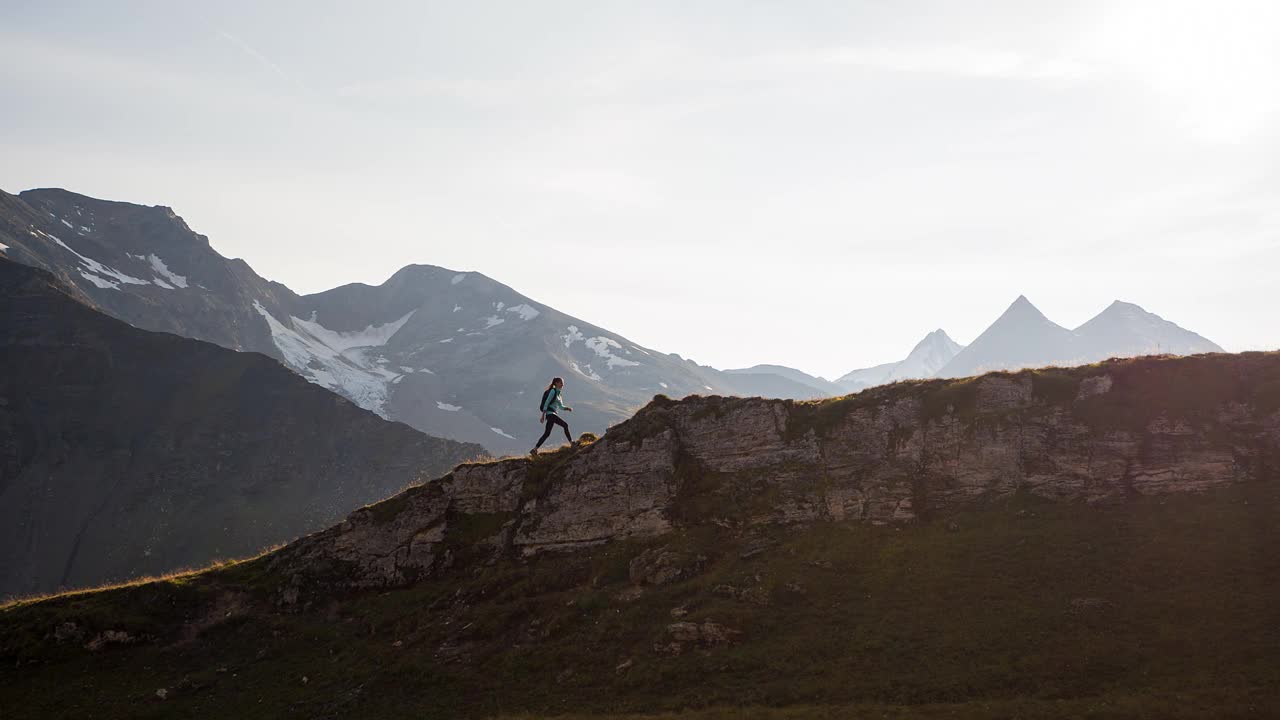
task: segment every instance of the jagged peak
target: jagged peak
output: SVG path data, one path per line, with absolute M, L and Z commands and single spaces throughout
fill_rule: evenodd
M 948 334 L 944 329 L 938 328 L 926 335 L 921 344 L 927 341 L 936 342 L 940 342 L 944 341 L 948 343 L 957 344 Z

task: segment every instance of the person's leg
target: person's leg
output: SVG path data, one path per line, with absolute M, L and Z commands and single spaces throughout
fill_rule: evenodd
M 541 447 L 541 446 L 546 440 L 548 438 L 554 427 L 554 420 L 557 419 L 555 415 L 549 414 L 546 418 L 545 426 L 543 434 L 537 442 L 534 448 L 535 450 Z
M 567 422 L 561 418 L 557 417 L 558 422 L 562 427 L 567 441 L 572 442 L 572 437 L 570 431 L 569 426 Z

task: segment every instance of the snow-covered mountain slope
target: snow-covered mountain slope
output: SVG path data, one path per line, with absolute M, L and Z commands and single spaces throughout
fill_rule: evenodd
M 284 360 L 306 377 L 385 416 L 404 421 L 427 432 L 476 441 L 501 452 L 524 452 L 539 434 L 537 403 L 544 385 L 555 375 L 566 377 L 566 396 L 575 412 L 567 417 L 575 429 L 599 431 L 658 394 L 731 393 L 735 389 L 721 382 L 716 371 L 641 347 L 619 335 L 586 323 L 533 300 L 481 274 L 415 264 L 401 270 L 380 286 L 350 285 L 298 299 L 289 315 L 279 315 L 258 307 Z
M 639 346 L 622 336 L 557 311 L 479 273 L 422 265 L 407 266 L 380 285 L 351 284 L 305 297 L 257 275 L 244 261 L 225 259 L 169 209 L 103 201 L 60 190 L 34 190 L 15 196 L 0 193 L 0 249 L 10 259 L 52 271 L 96 308 L 144 329 L 165 331 L 272 356 L 311 381 L 387 418 L 401 421 L 430 434 L 479 443 L 498 453 L 526 452 L 539 434 L 537 400 L 551 376 L 564 376 L 573 430 L 601 432 L 659 393 L 677 397 L 693 394 L 811 396 L 809 387 L 780 376 L 732 376 L 685 359 Z
M 169 332 L 215 343 L 232 349 L 262 352 L 279 358 L 267 326 L 252 306 L 255 301 L 277 313 L 290 306 L 296 296 L 284 286 L 264 280 L 241 260 L 224 258 L 211 248 L 207 238 L 192 231 L 171 209 L 99 200 L 57 189 L 29 190 L 16 197 L 0 191 L 0 243 L 7 245 L 6 258 L 50 271 L 75 292 L 82 301 L 142 329 Z
M 172 334 L 143 331 L 81 304 L 51 273 L 0 258 L 0 595 L 49 591 L 204 565 L 220 557 L 242 557 L 334 523 L 354 508 L 387 497 L 412 482 L 436 476 L 485 452 L 482 447 L 424 435 L 402 424 L 387 422 L 309 383 L 265 355 L 238 352 Z
M 931 377 L 957 354 L 963 347 L 951 339 L 944 330 L 938 329 L 925 336 L 903 360 L 852 371 L 838 379 L 836 383 L 846 392 L 854 392 L 869 387 L 907 379 L 918 379 Z

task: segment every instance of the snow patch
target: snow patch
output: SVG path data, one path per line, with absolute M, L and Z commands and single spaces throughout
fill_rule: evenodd
M 416 312 L 414 309 L 397 320 L 381 325 L 370 325 L 362 330 L 350 331 L 331 331 L 314 320 L 303 320 L 293 317 L 294 324 L 335 350 L 340 353 L 353 348 L 383 346 L 399 331 Z
M 499 301 L 494 303 L 495 309 L 500 312 L 504 309 L 506 303 Z
M 92 273 L 113 278 L 119 282 L 112 285 L 117 290 L 119 283 L 145 285 L 151 283 L 128 275 L 104 265 L 73 250 L 57 237 L 42 231 L 34 231 L 32 235 L 42 236 L 53 241 L 58 245 L 77 257 L 84 266 Z M 94 280 L 94 284 L 100 287 L 104 286 Z
M 505 320 L 495 315 L 485 317 L 486 324 L 485 329 L 489 329 L 503 323 Z
M 65 219 L 60 219 L 60 222 L 69 228 L 74 229 L 74 226 L 69 222 Z
M 165 289 L 173 289 L 175 288 L 159 278 L 155 278 L 151 281 L 156 285 Z
M 667 389 L 670 387 L 664 382 L 659 382 L 659 385 L 665 389 Z
M 287 323 L 278 320 L 256 299 L 252 306 L 267 322 L 275 345 L 288 365 L 310 381 L 346 396 L 359 406 L 386 417 L 385 407 L 390 385 L 403 376 L 379 366 L 378 361 L 385 358 L 371 359 L 365 348 L 384 345 L 411 316 L 413 311 L 397 321 L 355 332 L 335 332 L 317 323 L 290 316 Z
M 457 285 L 465 279 L 466 275 L 465 273 L 459 273 L 454 276 L 451 281 L 451 285 Z
M 585 340 L 585 346 L 606 360 L 608 368 L 636 366 L 640 364 L 639 362 L 628 360 L 617 355 L 612 350 L 621 348 L 620 344 L 612 339 L 602 336 L 598 336 Z
M 440 340 L 439 343 L 449 343 L 451 342 L 455 339 L 451 337 L 452 338 L 448 338 Z
M 114 282 L 109 281 L 95 275 L 89 273 L 83 270 L 80 270 L 80 274 L 100 289 L 114 289 L 119 290 L 119 284 Z
M 452 312 L 457 312 L 463 308 L 459 305 L 455 305 Z
M 443 401 L 437 401 L 437 407 L 442 410 L 452 412 L 456 412 L 461 410 L 463 408 L 460 406 L 454 405 L 442 402 Z
M 178 275 L 169 270 L 166 264 L 156 254 L 150 254 L 148 258 L 152 267 L 156 273 L 178 288 L 186 288 L 188 284 L 185 276 Z
M 521 304 L 507 308 L 507 312 L 514 312 L 518 313 L 521 319 L 525 321 L 531 320 L 539 315 L 541 312 L 527 304 Z
M 513 436 L 505 432 L 501 429 L 496 427 L 489 428 L 495 433 L 506 438 L 516 440 Z
M 569 348 L 572 344 L 574 342 L 583 340 L 585 337 L 574 324 L 567 327 L 568 333 L 562 336 L 561 336 L 565 343 L 565 347 Z
M 602 381 L 602 377 L 592 369 L 590 365 L 585 365 L 585 370 L 579 366 L 576 362 L 570 362 L 570 368 L 574 371 L 582 375 L 598 382 Z

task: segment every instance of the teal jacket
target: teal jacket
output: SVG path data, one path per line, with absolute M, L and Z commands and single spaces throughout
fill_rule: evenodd
M 547 413 L 556 413 L 564 407 L 562 400 L 562 394 L 560 389 L 552 387 L 547 393 L 541 408 L 542 412 Z

